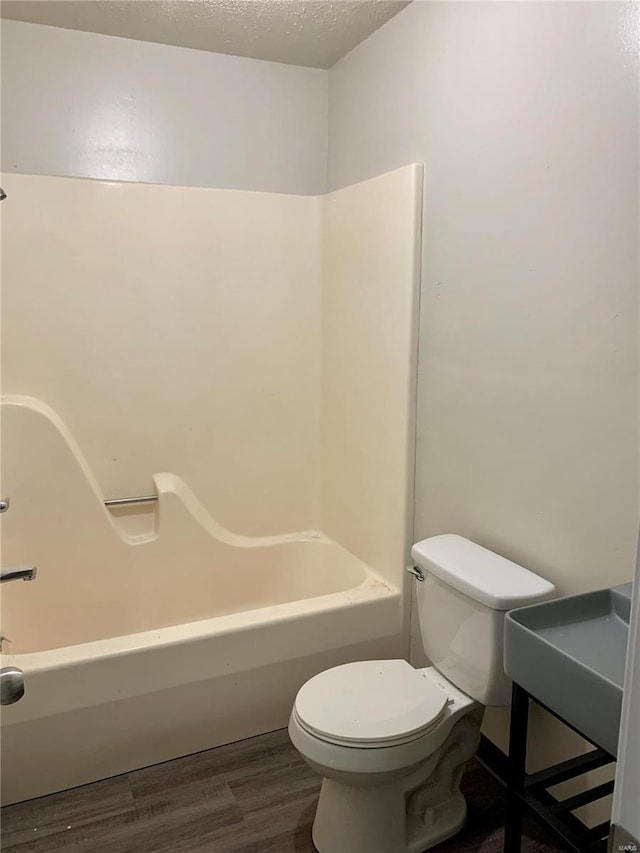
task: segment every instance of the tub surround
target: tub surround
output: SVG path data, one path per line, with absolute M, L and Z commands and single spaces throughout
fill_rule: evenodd
M 320 527 L 319 443 L 320 319 L 321 260 L 320 201 L 317 197 L 6 174 L 1 183 L 9 195 L 2 207 L 3 257 L 3 394 L 32 396 L 53 407 L 72 432 L 107 498 L 150 493 L 153 473 L 170 471 L 182 477 L 222 526 L 256 536 Z
M 421 167 L 409 167 L 377 181 L 366 181 L 327 195 L 322 206 L 323 250 L 321 399 L 321 503 L 322 529 L 390 581 L 402 586 L 402 579 L 389 573 L 389 566 L 406 565 L 406 542 L 413 542 L 413 490 L 417 331 L 419 288 L 407 286 L 420 271 L 420 240 L 410 237 L 421 233 L 421 188 L 413 182 L 421 180 Z
M 1 177 L 9 198 L 3 204 L 3 395 L 36 397 L 55 411 L 73 435 L 105 498 L 153 492 L 152 474 L 169 471 L 180 477 L 224 528 L 251 536 L 278 535 L 298 530 L 320 530 L 352 551 L 392 584 L 401 586 L 413 489 L 413 436 L 422 169 L 415 164 L 324 196 L 299 196 L 8 174 Z M 150 532 L 153 518 L 148 512 L 130 531 Z

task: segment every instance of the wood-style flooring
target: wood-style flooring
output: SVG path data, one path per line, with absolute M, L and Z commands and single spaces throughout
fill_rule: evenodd
M 311 829 L 320 782 L 291 745 L 285 729 L 31 801 L 5 807 L 1 812 L 2 853 L 209 853 L 314 853 Z M 474 760 L 464 773 L 463 788 L 470 809 L 466 827 L 454 838 L 436 848 L 441 853 L 501 853 L 504 812 L 503 788 Z M 522 853 L 555 853 L 564 849 L 541 829 L 527 821 Z

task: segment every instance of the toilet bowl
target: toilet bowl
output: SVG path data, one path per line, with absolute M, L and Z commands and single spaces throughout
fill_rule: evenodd
M 459 793 L 457 776 L 477 748 L 482 707 L 445 680 L 433 667 L 415 669 L 403 659 L 352 663 L 333 668 L 310 679 L 297 694 L 289 725 L 290 739 L 309 765 L 324 778 L 313 828 L 313 841 L 320 853 L 417 853 L 453 835 L 463 824 L 467 813 L 464 799 Z
M 480 727 L 485 705 L 508 705 L 509 682 L 501 666 L 503 617 L 507 609 L 551 597 L 555 587 L 540 577 L 458 535 L 445 535 L 422 541 L 412 548 L 418 584 L 418 613 L 424 649 L 435 665 L 417 670 L 405 660 L 360 661 L 339 666 L 313 676 L 298 692 L 289 722 L 290 739 L 309 765 L 323 778 L 312 834 L 318 853 L 421 853 L 455 834 L 466 821 L 466 803 L 458 787 L 467 761 L 474 755 L 480 740 Z

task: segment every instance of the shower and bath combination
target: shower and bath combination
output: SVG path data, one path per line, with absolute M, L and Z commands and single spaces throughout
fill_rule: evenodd
M 149 184 L 16 174 L 0 178 L 12 204 L 1 207 L 4 255 L 5 382 L 16 392 L 2 395 L 3 481 L 1 496 L 12 504 L 0 517 L 4 532 L 2 568 L 17 579 L 2 585 L 5 644 L 1 685 L 3 708 L 3 803 L 20 802 L 285 726 L 291 698 L 318 665 L 340 665 L 353 648 L 364 655 L 396 657 L 406 646 L 402 635 L 404 548 L 411 466 L 412 371 L 422 170 L 413 165 L 322 197 L 221 191 Z M 38 395 L 48 376 L 64 384 L 65 405 L 55 410 Z M 113 372 L 112 357 L 102 345 L 118 325 L 123 371 Z M 371 399 L 369 354 L 384 353 L 385 367 Z M 173 276 L 189 257 L 188 287 L 175 290 Z M 13 571 L 37 564 L 36 582 L 24 584 Z M 162 428 L 150 435 L 145 426 L 162 417 Z M 321 442 L 321 414 L 332 427 Z M 212 246 L 212 222 L 224 240 Z M 69 229 L 68 220 L 87 222 L 87 228 Z M 167 210 L 180 210 L 181 228 Z M 382 260 L 394 258 L 393 276 Z M 60 483 L 54 504 L 50 486 Z

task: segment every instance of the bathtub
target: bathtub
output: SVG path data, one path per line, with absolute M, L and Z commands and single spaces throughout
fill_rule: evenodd
M 401 656 L 405 651 L 401 628 L 399 595 L 335 542 L 292 542 L 283 549 L 299 560 L 298 569 L 302 579 L 297 589 L 282 590 L 282 598 L 306 597 L 262 606 L 253 598 L 250 610 L 94 641 L 3 656 L 3 665 L 17 665 L 24 671 L 26 692 L 22 700 L 2 710 L 2 802 L 10 803 L 46 794 L 285 726 L 297 688 L 311 675 L 339 663 L 366 657 Z M 237 601 L 243 590 L 251 601 L 252 573 L 237 576 Z M 354 585 L 349 589 L 339 589 L 338 568 L 346 568 Z M 327 573 L 316 579 L 318 595 L 313 590 L 319 551 Z M 260 551 L 255 551 L 256 571 L 265 569 Z
M 211 517 L 182 480 L 169 473 L 152 478 L 158 499 L 145 518 L 147 530 L 128 534 L 107 507 L 74 441 L 52 411 L 36 400 L 4 401 L 3 440 L 10 440 L 13 452 L 5 455 L 3 482 L 11 485 L 11 509 L 3 518 L 3 564 L 38 563 L 37 580 L 2 585 L 2 633 L 12 641 L 3 645 L 2 665 L 16 665 L 24 671 L 25 696 L 2 712 L 2 802 L 11 803 L 71 787 L 285 726 L 297 690 L 307 678 L 328 667 L 354 659 L 407 655 L 402 594 L 351 553 L 316 530 L 269 537 L 245 537 L 224 529 Z M 59 482 L 65 483 L 52 512 L 51 496 Z

